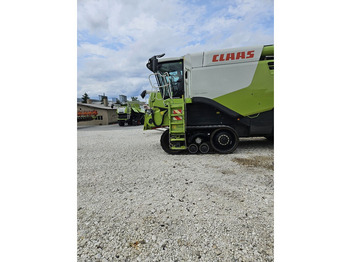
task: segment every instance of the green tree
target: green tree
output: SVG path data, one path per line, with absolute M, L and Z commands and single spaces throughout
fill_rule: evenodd
M 138 97 L 133 97 L 132 95 L 131 100 L 134 101 L 138 101 Z
M 85 94 L 82 96 L 82 103 L 87 103 L 87 100 L 90 99 L 87 93 L 83 93 Z

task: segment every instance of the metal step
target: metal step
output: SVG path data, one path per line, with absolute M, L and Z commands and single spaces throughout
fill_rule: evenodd
M 183 150 L 187 149 L 187 146 L 182 146 L 178 147 L 169 147 L 173 150 Z
M 185 124 L 185 116 L 184 111 L 185 101 L 181 98 L 174 98 L 176 99 L 171 99 L 167 101 L 168 106 L 169 128 L 169 138 L 170 148 L 173 150 L 183 150 L 187 149 L 186 143 Z M 178 120 L 177 120 L 173 118 L 182 118 Z
M 185 141 L 185 138 L 178 138 L 172 139 L 171 137 L 170 141 L 174 142 L 173 141 L 175 142 L 176 141 Z
M 185 135 L 186 134 L 182 131 L 172 131 L 171 134 L 181 134 Z

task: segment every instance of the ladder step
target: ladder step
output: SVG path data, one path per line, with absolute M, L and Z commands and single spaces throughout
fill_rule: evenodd
M 186 144 L 185 121 L 184 102 L 183 98 L 176 98 L 168 101 L 168 105 L 169 129 L 169 141 L 170 145 L 169 147 L 173 150 L 186 150 L 187 148 Z
M 181 146 L 179 147 L 169 147 L 173 150 L 184 150 L 188 148 L 185 146 Z
M 171 137 L 170 141 L 185 141 L 185 138 L 178 138 L 172 139 Z

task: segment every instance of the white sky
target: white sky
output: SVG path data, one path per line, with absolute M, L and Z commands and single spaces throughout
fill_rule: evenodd
M 78 89 L 77 96 L 81 97 L 85 92 L 92 98 L 105 93 L 109 98 L 116 97 L 123 94 L 129 96 L 137 96 L 145 89 L 149 89 L 148 76 L 150 72 L 146 69 L 145 65 L 150 57 L 157 54 L 165 53 L 166 57 L 181 56 L 188 53 L 225 48 L 254 45 L 273 44 L 274 36 L 273 24 L 274 16 L 272 0 L 191 1 L 185 0 L 145 0 L 141 1 L 133 0 L 126 1 L 90 0 L 78 0 L 77 14 L 78 28 Z

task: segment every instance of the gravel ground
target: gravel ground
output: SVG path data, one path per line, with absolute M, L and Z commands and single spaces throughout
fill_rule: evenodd
M 135 127 L 110 125 L 82 128 L 78 128 L 78 230 L 77 234 L 78 248 L 78 261 L 255 261 L 273 261 L 274 240 L 273 233 L 273 193 L 274 189 L 273 176 L 273 144 L 264 138 L 243 138 L 234 154 L 222 155 L 217 154 L 195 155 L 169 155 L 164 152 L 159 143 L 161 132 L 156 130 L 143 131 L 141 126 Z

